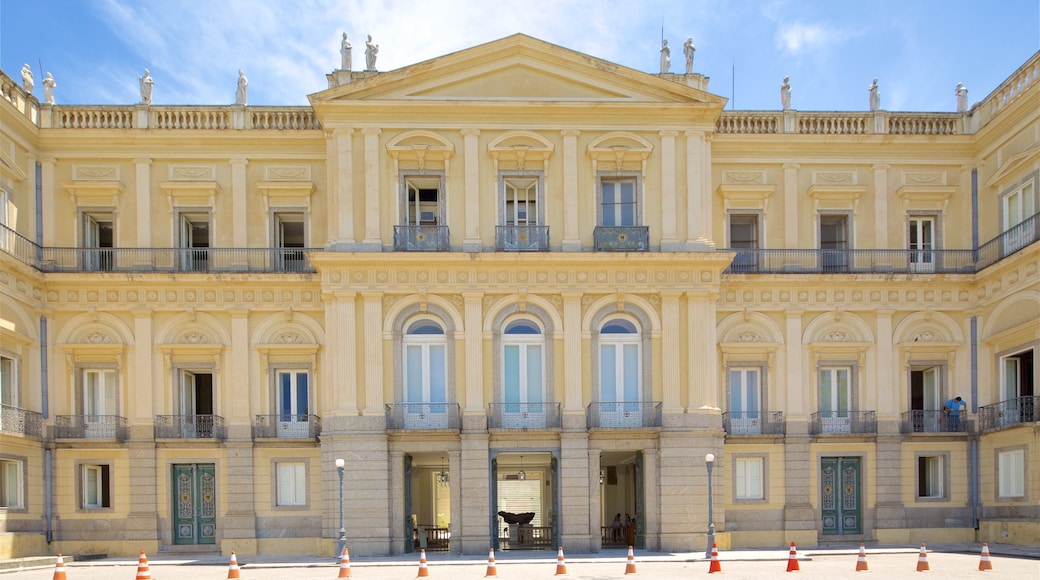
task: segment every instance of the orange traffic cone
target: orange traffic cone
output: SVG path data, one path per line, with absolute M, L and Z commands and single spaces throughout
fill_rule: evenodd
M 722 572 L 721 566 L 718 557 L 718 553 L 717 546 L 714 542 L 712 545 L 711 560 L 709 570 L 709 574 L 711 573 Z
M 634 558 L 633 546 L 629 546 L 626 567 L 625 574 L 637 574 L 636 566 Z
M 916 571 L 929 571 L 930 569 L 927 559 L 926 552 L 926 547 L 923 542 L 921 545 Z
M 345 545 L 341 554 L 339 575 L 337 577 L 338 579 L 347 578 L 351 577 L 349 554 L 348 550 Z
M 417 577 L 428 577 L 429 573 L 424 549 L 421 549 L 420 553 L 420 557 L 419 568 Z
M 982 549 L 981 553 L 981 557 L 978 569 L 980 571 L 984 571 L 993 570 L 992 565 L 990 561 L 990 554 L 987 543 L 984 543 Z
M 866 560 L 865 548 L 863 543 L 861 543 L 860 549 L 855 570 L 857 571 L 868 571 L 868 566 Z
M 790 545 L 789 558 L 787 566 L 787 572 L 800 571 L 800 570 L 797 558 L 796 547 L 795 542 L 792 541 Z
M 65 568 L 62 554 L 58 552 L 56 563 L 52 580 L 67 580 Z
M 565 575 L 567 574 L 565 558 L 564 557 L 563 547 L 559 546 L 557 563 L 555 575 Z
M 495 560 L 493 547 L 489 549 L 489 555 L 487 568 L 486 573 L 484 577 L 497 576 L 497 573 Z
M 135 580 L 149 580 L 151 578 L 146 555 L 145 551 L 141 549 L 139 556 L 139 563 Z
M 227 579 L 237 579 L 241 578 L 239 571 L 239 567 L 235 551 L 232 551 L 230 557 L 229 565 L 229 569 Z

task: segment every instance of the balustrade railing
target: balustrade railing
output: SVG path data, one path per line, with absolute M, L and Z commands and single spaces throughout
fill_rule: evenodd
M 111 415 L 57 415 L 55 419 L 55 437 L 59 439 L 91 439 L 124 441 L 127 437 L 127 419 L 121 416 Z
M 55 110 L 57 128 L 66 129 L 133 129 L 135 125 L 135 111 L 131 108 L 120 106 L 96 106 L 86 107 L 79 106 L 75 107 L 60 107 Z
M 256 415 L 253 434 L 254 439 L 316 439 L 321 433 L 321 418 L 315 415 L 305 414 L 272 414 L 270 415 Z
M 18 434 L 37 439 L 42 437 L 43 430 L 42 429 L 43 423 L 42 414 L 37 412 L 19 408 L 14 406 L 6 405 L 0 405 L 0 431 L 11 433 Z
M 888 134 L 903 135 L 953 135 L 960 134 L 963 115 L 956 113 L 890 113 L 888 117 Z
M 783 132 L 783 118 L 780 112 L 740 111 L 729 111 L 722 114 L 718 120 L 716 127 L 716 133 L 741 134 L 774 134 Z
M 725 433 L 730 436 L 749 435 L 782 435 L 786 432 L 782 411 L 750 411 L 748 412 L 727 412 L 722 414 L 723 426 Z
M 394 227 L 394 251 L 447 251 L 449 247 L 449 231 L 447 226 L 433 225 L 399 225 Z
M 496 227 L 496 248 L 503 251 L 545 251 L 549 249 L 549 227 L 533 225 L 502 225 Z
M 154 432 L 156 438 L 197 439 L 213 439 L 222 440 L 226 438 L 226 427 L 224 418 L 217 415 L 200 414 L 202 415 L 159 415 L 155 417 Z
M 868 133 L 873 118 L 873 114 L 863 113 L 844 113 L 835 112 L 831 113 L 819 113 L 801 114 L 796 117 L 796 124 L 797 134 L 844 135 L 863 135 Z
M 956 415 L 952 415 L 945 411 L 939 410 L 913 410 L 902 413 L 901 432 L 905 434 L 914 433 L 962 433 L 969 432 L 970 422 L 966 413 L 960 413 Z
M 810 434 L 876 434 L 876 420 L 875 411 L 833 411 L 813 413 L 810 418 Z
M 261 130 L 319 130 L 321 126 L 313 110 L 308 108 L 250 107 L 250 128 Z
M 649 228 L 645 226 L 597 226 L 594 230 L 594 246 L 596 251 L 630 252 L 635 251 L 649 251 Z
M 1038 412 L 1040 408 L 1040 396 L 1025 396 L 1002 401 L 998 403 L 979 407 L 979 416 L 980 430 L 992 429 L 1022 424 L 1030 424 L 1040 420 Z
M 458 430 L 460 426 L 460 406 L 456 403 L 433 403 L 394 403 L 385 405 L 387 429 L 395 430 Z
M 556 402 L 523 403 L 519 402 L 512 403 L 490 403 L 488 418 L 489 428 L 510 430 L 549 429 L 557 429 L 561 427 L 561 404 Z
M 616 429 L 649 428 L 660 427 L 662 418 L 662 402 L 593 402 L 587 406 L 587 428 Z
M 232 128 L 231 111 L 229 107 L 214 108 L 210 107 L 154 107 L 150 109 L 152 118 L 149 128 L 173 130 L 224 130 Z

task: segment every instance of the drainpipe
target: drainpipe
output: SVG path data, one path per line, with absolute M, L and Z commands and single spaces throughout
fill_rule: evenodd
M 38 160 L 35 164 L 35 240 L 37 248 L 36 257 L 37 261 L 42 261 L 43 235 L 43 211 L 42 202 L 43 198 L 42 185 L 42 163 Z
M 53 530 L 52 526 L 53 508 L 53 464 L 52 449 L 48 448 L 44 450 L 44 489 L 45 512 L 46 526 L 46 540 L 47 544 L 51 544 L 53 540 Z
M 49 395 L 48 348 L 48 333 L 47 320 L 45 316 L 40 316 L 40 328 L 41 386 L 40 390 L 41 394 L 41 412 L 44 419 L 49 419 Z
M 972 518 L 975 531 L 979 530 L 979 496 L 980 474 L 978 439 L 974 434 L 969 442 L 969 458 L 970 464 L 969 493 L 972 509 Z M 970 320 L 971 392 L 971 409 L 977 420 L 978 404 L 978 339 L 977 316 L 972 316 Z
M 972 248 L 977 252 L 979 245 L 978 210 L 978 169 L 973 167 L 971 174 L 971 195 L 972 229 Z M 976 253 L 975 258 L 977 262 L 978 257 Z

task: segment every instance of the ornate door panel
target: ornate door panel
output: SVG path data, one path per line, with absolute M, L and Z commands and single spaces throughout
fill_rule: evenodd
M 821 462 L 821 499 L 822 533 L 836 535 L 862 533 L 861 457 L 822 457 Z
M 172 484 L 173 496 L 174 544 L 215 544 L 216 532 L 216 484 L 214 464 L 174 464 L 172 468 Z

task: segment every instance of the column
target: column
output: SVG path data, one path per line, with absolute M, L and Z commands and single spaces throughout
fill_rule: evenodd
M 689 353 L 689 386 L 687 408 L 694 409 L 705 407 L 711 409 L 719 409 L 716 361 L 715 355 L 717 347 L 716 334 L 716 321 L 715 294 L 707 291 L 688 291 L 687 296 Z
M 55 179 L 55 167 L 57 160 L 53 158 L 41 158 L 41 179 L 43 223 L 42 228 L 42 242 L 45 247 L 57 246 L 56 239 L 57 232 L 55 211 L 58 206 L 56 202 Z M 68 207 L 64 203 L 62 207 Z
M 799 213 L 799 199 L 800 193 L 798 185 L 798 172 L 800 165 L 796 163 L 784 163 L 782 166 L 784 174 L 783 180 L 784 186 L 784 247 L 791 249 L 800 247 L 799 240 L 799 230 L 798 225 L 802 219 Z
M 382 293 L 378 292 L 362 292 L 364 320 L 364 372 L 363 376 L 365 397 L 364 414 L 375 416 L 384 414 L 383 370 Z
M 483 293 L 477 292 L 463 293 L 464 305 L 464 321 L 465 325 L 464 334 L 465 362 L 465 398 L 464 415 L 480 415 L 484 414 L 483 387 L 482 316 L 482 305 Z
M 464 138 L 464 184 L 465 208 L 465 226 L 463 244 L 463 250 L 469 252 L 479 252 L 481 248 L 480 231 L 480 203 L 478 138 L 480 131 L 476 129 L 464 129 L 460 132 Z
M 862 242 L 876 248 L 886 248 L 893 247 L 890 243 L 888 236 L 888 199 L 889 195 L 888 180 L 888 171 L 891 165 L 885 164 L 874 164 L 872 167 L 873 171 L 875 211 L 874 233 L 875 237 L 871 245 L 868 239 Z
M 658 132 L 661 139 L 661 219 L 661 228 L 662 234 L 661 247 L 662 251 L 676 251 L 680 249 L 676 235 L 676 227 L 677 219 L 675 138 L 679 132 L 671 130 Z
M 662 400 L 665 413 L 681 411 L 681 383 L 680 368 L 681 364 L 680 315 L 680 291 L 665 291 L 661 293 L 662 304 L 661 308 L 662 320 Z
M 368 249 L 377 251 L 382 249 L 382 243 L 380 233 L 380 163 L 379 136 L 381 132 L 380 128 L 369 127 L 362 130 L 364 138 L 365 202 L 365 231 L 363 244 Z
M 694 247 L 699 239 L 704 238 L 702 214 L 702 199 L 705 195 L 703 175 L 706 170 L 703 163 L 704 135 L 703 131 L 685 131 L 686 138 L 687 202 L 687 247 Z
M 330 237 L 336 241 L 337 246 L 352 249 L 356 246 L 356 239 L 354 230 L 353 173 L 352 139 L 354 130 L 350 128 L 337 128 L 334 132 L 334 139 L 335 157 L 329 157 L 336 159 L 336 183 L 334 200 L 329 200 L 335 208 L 335 215 L 330 217 L 330 225 Z
M 581 293 L 577 292 L 562 294 L 563 304 L 565 380 L 564 391 L 564 411 L 578 412 L 582 410 L 582 372 L 581 331 Z
M 247 200 L 246 167 L 248 163 L 247 159 L 235 158 L 230 160 L 231 168 L 231 184 L 232 204 L 231 208 L 232 226 L 232 248 L 248 248 L 247 223 Z M 244 270 L 248 269 L 248 259 L 246 254 L 235 252 L 233 260 L 232 268 Z M 211 244 L 215 242 L 219 248 L 220 242 L 215 240 L 210 240 Z
M 133 160 L 135 164 L 135 201 L 137 209 L 136 214 L 136 247 L 141 248 L 148 248 L 155 247 L 152 238 L 152 220 L 150 180 L 150 166 L 153 160 L 149 158 L 137 158 Z M 148 260 L 144 256 L 145 252 L 139 252 L 139 260 Z
M 579 226 L 578 158 L 577 149 L 577 138 L 581 131 L 567 129 L 562 131 L 564 154 L 564 168 L 563 172 L 564 228 L 562 244 L 563 251 L 581 251 L 581 244 Z

